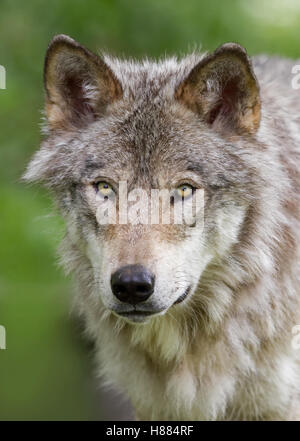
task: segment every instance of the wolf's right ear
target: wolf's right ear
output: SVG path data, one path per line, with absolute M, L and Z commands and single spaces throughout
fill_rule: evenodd
M 66 129 L 74 126 L 78 127 L 92 121 L 97 117 L 102 115 L 106 110 L 108 105 L 122 96 L 122 89 L 121 85 L 110 68 L 101 58 L 84 47 L 71 38 L 65 35 L 58 35 L 51 41 L 46 54 L 44 69 L 44 82 L 46 94 L 46 115 L 50 129 Z
M 191 71 L 175 91 L 175 98 L 180 102 L 198 114 L 205 122 L 216 130 L 229 133 L 247 133 L 251 134 L 255 133 L 259 126 L 260 120 L 260 102 L 259 87 L 251 65 L 250 61 L 244 48 L 238 44 L 234 43 L 226 43 L 218 48 L 215 52 L 203 58 Z

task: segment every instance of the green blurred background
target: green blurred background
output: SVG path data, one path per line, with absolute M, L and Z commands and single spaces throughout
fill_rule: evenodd
M 58 216 L 52 212 L 51 202 L 46 192 L 38 188 L 24 186 L 19 179 L 30 157 L 38 147 L 40 138 L 39 129 L 43 104 L 42 73 L 44 53 L 53 34 L 66 33 L 95 51 L 103 49 L 116 55 L 141 57 L 145 55 L 153 57 L 174 53 L 181 54 L 197 47 L 210 50 L 227 41 L 235 41 L 245 46 L 251 55 L 258 53 L 280 54 L 295 58 L 300 56 L 299 26 L 300 20 L 300 0 L 294 0 L 185 0 L 48 0 L 0 0 L 0 64 L 7 69 L 6 91 L 0 89 L 0 325 L 5 326 L 7 334 L 7 350 L 0 350 L 0 419 L 99 419 L 113 417 L 114 409 L 107 412 L 107 401 L 103 393 L 96 393 L 92 377 L 91 352 L 80 338 L 80 334 L 69 315 L 71 284 L 63 275 L 56 262 L 56 248 L 64 228 Z

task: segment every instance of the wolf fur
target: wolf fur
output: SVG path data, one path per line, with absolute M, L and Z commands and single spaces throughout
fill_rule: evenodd
M 236 44 L 225 44 L 211 55 L 194 53 L 179 60 L 174 57 L 155 62 L 148 60 L 137 62 L 96 55 L 66 36 L 56 36 L 47 50 L 45 69 L 46 111 L 45 139 L 29 165 L 25 177 L 27 181 L 44 183 L 51 191 L 66 222 L 66 235 L 60 248 L 63 263 L 68 273 L 73 273 L 76 280 L 75 309 L 84 319 L 88 333 L 95 343 L 99 377 L 128 394 L 141 420 L 283 420 L 300 418 L 299 397 L 300 387 L 299 352 L 291 347 L 292 327 L 299 323 L 300 201 L 300 105 L 299 94 L 291 86 L 293 61 L 276 57 L 259 56 L 250 60 L 243 48 Z M 97 178 L 127 181 L 129 187 L 156 188 L 169 187 L 179 180 L 189 178 L 205 191 L 205 214 L 204 231 L 200 234 L 196 228 L 174 225 L 118 225 L 100 226 L 95 213 L 97 204 L 92 183 Z M 126 320 L 113 311 L 118 302 L 113 297 L 109 283 L 111 273 L 125 264 L 141 263 L 156 273 L 155 291 L 149 302 L 161 312 L 138 323 Z M 173 304 L 188 286 L 192 287 L 184 302 Z

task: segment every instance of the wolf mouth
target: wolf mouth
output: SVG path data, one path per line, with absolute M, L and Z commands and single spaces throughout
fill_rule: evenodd
M 179 298 L 175 301 L 173 305 L 179 304 L 179 303 L 183 302 L 188 295 L 191 289 L 191 284 L 180 297 L 179 295 Z
M 113 312 L 117 315 L 126 319 L 126 318 L 132 321 L 142 321 L 147 318 L 153 316 L 159 315 L 164 309 L 155 310 L 151 310 L 131 309 L 133 310 L 125 311 L 120 311 L 114 310 Z
M 150 317 L 159 315 L 159 313 L 163 311 L 161 310 L 146 311 L 140 310 L 130 310 L 132 311 L 120 312 L 115 312 L 117 315 L 131 322 L 137 323 L 141 323 L 147 321 Z
M 127 319 L 134 322 L 141 322 L 145 320 L 149 317 L 158 315 L 165 309 L 155 310 L 151 310 L 131 309 L 133 310 L 125 311 L 120 311 L 114 310 L 113 312 L 117 315 L 125 319 Z M 191 284 L 184 292 L 183 294 L 178 297 L 178 299 L 172 304 L 174 305 L 178 304 L 182 302 L 186 299 L 189 294 L 191 289 Z
M 120 313 L 117 314 L 121 315 L 128 316 L 134 315 L 141 316 L 150 316 L 156 314 L 161 311 L 147 311 L 135 310 L 131 310 L 133 311 L 128 311 Z

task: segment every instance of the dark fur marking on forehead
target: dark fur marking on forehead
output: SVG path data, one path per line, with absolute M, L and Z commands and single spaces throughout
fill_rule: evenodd
M 105 165 L 104 161 L 103 161 L 89 157 L 88 156 L 85 160 L 85 169 L 89 171 L 91 171 L 99 169 L 104 168 L 106 164 Z
M 202 165 L 198 163 L 192 162 L 190 162 L 187 167 L 187 170 L 190 171 L 194 172 L 202 176 L 204 172 L 204 169 Z
M 106 160 L 105 163 L 102 159 L 98 159 L 95 155 L 95 157 L 88 156 L 85 160 L 80 172 L 81 178 L 81 179 L 90 181 L 97 178 L 99 173 L 103 169 L 107 166 L 108 162 Z

